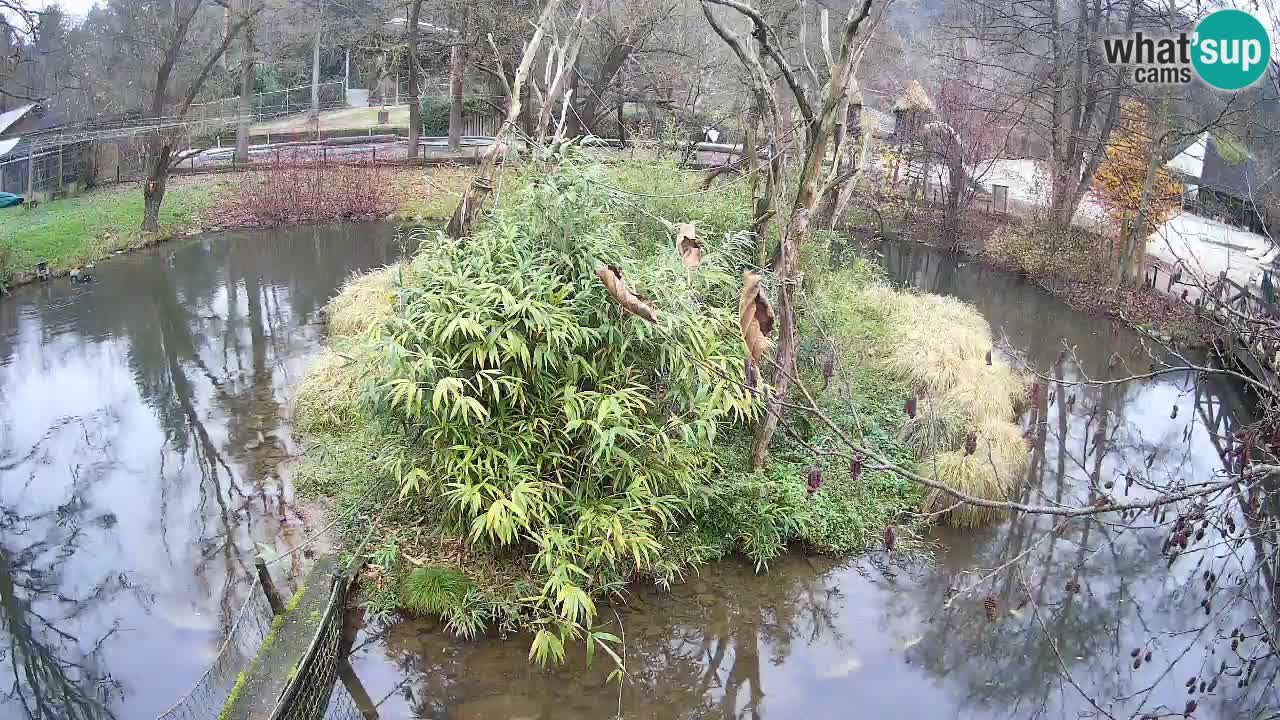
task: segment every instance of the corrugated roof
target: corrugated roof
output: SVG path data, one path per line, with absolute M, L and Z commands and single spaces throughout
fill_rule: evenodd
M 12 138 L 0 140 L 0 159 L 4 158 L 5 156 L 19 144 L 21 138 Z
M 10 126 L 35 107 L 35 104 L 28 104 L 0 114 L 0 133 L 2 133 Z

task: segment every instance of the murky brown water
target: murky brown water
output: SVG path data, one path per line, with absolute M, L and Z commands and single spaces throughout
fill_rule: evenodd
M 290 388 L 322 339 L 317 311 L 351 270 L 383 264 L 397 253 L 389 228 L 372 226 L 245 234 L 171 245 L 101 265 L 97 285 L 52 284 L 26 289 L 0 302 L 0 624 L 0 718 L 150 718 L 181 695 L 204 668 L 249 579 L 254 542 L 285 546 L 305 534 L 311 520 L 278 477 L 277 463 L 294 452 L 281 418 Z M 879 552 L 843 561 L 787 555 L 758 576 L 746 562 L 722 562 L 667 593 L 641 588 L 619 609 L 631 679 L 622 689 L 607 683 L 608 662 L 543 670 L 528 665 L 526 638 L 457 641 L 429 621 L 365 624 L 356 634 L 351 687 L 385 718 L 676 718 L 1025 717 L 1075 718 L 1182 712 L 1188 677 L 1239 663 L 1226 640 L 1245 606 L 1216 597 L 1210 616 L 1201 607 L 1200 573 L 1212 566 L 1233 594 L 1255 593 L 1229 584 L 1236 566 L 1253 562 L 1249 546 L 1186 555 L 1171 565 L 1158 554 L 1165 534 L 1128 527 L 1115 518 L 1069 524 L 1060 532 L 1044 517 L 1024 518 L 976 533 L 940 533 L 932 566 L 901 565 Z M 1087 502 L 1089 476 L 1207 477 L 1219 467 L 1217 417 L 1243 416 L 1245 401 L 1234 386 L 1168 374 L 1159 380 L 1078 390 L 1075 403 L 1039 404 L 1036 458 L 1022 498 L 1030 502 Z M 884 261 L 895 278 L 974 302 L 990 321 L 1005 351 L 1049 373 L 1065 339 L 1079 354 L 1062 367 L 1066 379 L 1103 375 L 1113 350 L 1145 370 L 1135 337 L 1103 320 L 1075 313 L 1013 277 L 914 247 L 883 246 Z M 1246 689 L 1229 676 L 1199 699 L 1198 718 L 1262 717 L 1279 705 L 1271 660 L 1263 660 Z M 1153 659 L 1134 671 L 1129 651 L 1140 644 Z M 982 604 L 988 593 L 997 599 L 996 619 L 988 622 Z M 979 570 L 1025 559 L 987 580 Z M 1079 594 L 1064 589 L 1073 576 L 1082 584 Z
M 170 244 L 103 262 L 94 271 L 97 283 L 73 285 L 65 279 L 21 289 L 0 302 L 0 639 L 0 718 L 153 718 L 190 688 L 220 644 L 223 629 L 240 605 L 250 576 L 255 541 L 283 549 L 301 539 L 312 520 L 277 473 L 277 464 L 295 452 L 282 418 L 290 389 L 323 338 L 318 310 L 351 271 L 385 264 L 399 253 L 388 229 L 377 225 L 232 234 Z

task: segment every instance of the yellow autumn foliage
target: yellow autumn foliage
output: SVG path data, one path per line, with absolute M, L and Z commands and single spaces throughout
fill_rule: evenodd
M 1141 203 L 1148 166 L 1154 147 L 1154 136 L 1157 129 L 1146 106 L 1134 101 L 1126 101 L 1123 105 L 1120 119 L 1112 134 L 1095 179 L 1095 187 L 1108 213 L 1117 224 L 1136 220 Z M 1145 238 L 1167 219 L 1180 204 L 1181 187 L 1179 182 L 1161 165 L 1156 172 L 1143 228 L 1138 229 Z

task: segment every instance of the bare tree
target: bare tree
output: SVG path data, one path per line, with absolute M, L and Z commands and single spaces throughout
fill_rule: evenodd
M 422 124 L 419 72 L 420 67 L 418 49 L 421 11 L 423 0 L 410 0 L 406 31 L 407 36 L 409 111 L 408 148 L 407 152 L 410 159 L 418 158 L 420 129 Z
M 235 38 L 262 9 L 261 3 L 241 8 L 216 47 L 209 51 L 196 67 L 194 76 L 177 102 L 173 103 L 170 97 L 170 83 L 181 59 L 192 52 L 189 43 L 193 23 L 201 9 L 206 6 L 204 0 L 175 0 L 171 3 L 157 3 L 153 11 L 158 40 L 156 44 L 159 54 L 154 73 L 154 83 L 148 115 L 154 119 L 166 119 L 177 125 L 185 120 L 192 104 L 211 73 Z M 144 204 L 143 231 L 157 231 L 159 226 L 159 212 L 165 193 L 170 170 L 178 159 L 174 151 L 179 141 L 181 130 L 156 130 L 149 141 L 146 172 L 143 188 Z M 225 7 L 225 0 L 213 0 Z M 169 107 L 173 107 L 172 114 L 165 116 Z
M 795 69 L 783 51 L 776 31 L 756 8 L 735 0 L 702 0 L 704 15 L 720 37 L 748 71 L 758 105 L 764 107 L 773 127 L 781 127 L 778 107 L 766 61 L 781 75 L 801 118 L 803 143 L 800 167 L 794 183 L 795 193 L 780 233 L 780 244 L 774 263 L 778 286 L 778 347 L 765 415 L 756 428 L 752 454 L 753 468 L 762 468 L 772 439 L 782 415 L 785 400 L 796 369 L 798 341 L 793 294 L 799 274 L 799 248 L 808 239 L 812 217 L 824 193 L 825 183 L 833 178 L 827 170 L 828 151 L 840 159 L 843 136 L 837 137 L 837 118 L 842 108 L 847 112 L 851 90 L 851 78 L 861 54 L 860 30 L 872 11 L 872 0 L 851 7 L 838 31 L 838 51 L 832 54 L 827 80 L 810 96 Z M 745 37 L 717 18 L 711 5 L 727 7 L 749 22 L 757 52 L 752 52 Z M 786 203 L 781 183 L 775 183 L 773 207 L 781 209 Z
M 470 235 L 471 228 L 484 203 L 492 193 L 498 162 L 507 151 L 521 117 L 523 90 L 534 61 L 538 54 L 551 19 L 559 7 L 560 0 L 547 0 L 534 31 L 524 48 L 512 78 L 508 80 L 501 69 L 500 54 L 491 36 L 487 39 L 492 50 L 499 59 L 496 72 L 504 85 L 509 101 L 504 120 L 491 145 L 482 156 L 479 169 L 455 210 L 446 231 L 451 238 L 460 239 Z
M 256 82 L 256 50 L 254 38 L 254 23 L 252 19 L 245 23 L 242 40 L 240 90 L 236 135 L 235 160 L 240 163 L 249 163 L 249 154 L 250 127 L 253 120 L 253 107 Z M 236 14 L 244 11 L 249 0 L 235 0 L 236 13 L 229 8 L 228 15 L 232 17 Z
M 1073 5 L 1058 0 L 966 0 L 965 14 L 949 28 L 954 48 L 946 61 L 972 61 L 981 71 L 981 86 L 989 91 L 990 109 L 1015 108 L 1049 155 L 1050 175 L 1049 222 L 1065 227 L 1070 224 L 1105 154 L 1106 143 L 1116 123 L 1125 84 L 1119 70 L 1105 63 L 1099 52 L 1103 36 L 1133 29 L 1136 0 L 1081 0 Z M 966 47 L 981 47 L 980 53 L 964 54 Z

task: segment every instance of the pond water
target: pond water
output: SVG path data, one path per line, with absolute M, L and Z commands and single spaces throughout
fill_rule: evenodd
M 399 253 L 389 228 L 377 225 L 233 234 L 168 245 L 99 265 L 96 285 L 51 282 L 0 300 L 0 631 L 0 677 L 2 718 L 151 718 L 178 698 L 204 669 L 249 582 L 255 542 L 285 548 L 315 527 L 317 517 L 295 501 L 278 464 L 296 452 L 283 417 L 291 386 L 323 340 L 318 311 L 350 271 L 384 264 Z M 1258 590 L 1231 584 L 1238 565 L 1252 563 L 1251 548 L 1222 545 L 1169 562 L 1159 552 L 1167 532 L 1147 530 L 1149 515 L 1130 524 L 1111 516 L 1059 525 L 1051 517 L 1024 517 L 978 532 L 937 532 L 931 563 L 912 563 L 879 551 L 841 561 L 790 554 L 759 574 L 741 560 L 714 565 L 666 593 L 639 587 L 618 610 L 630 679 L 619 691 L 604 659 L 544 671 L 527 663 L 527 638 L 455 640 L 430 619 L 381 623 L 352 612 L 352 672 L 342 675 L 369 717 L 462 719 L 687 718 L 1011 717 L 1118 717 L 1181 713 L 1189 697 L 1198 700 L 1197 718 L 1262 717 L 1279 706 L 1273 660 L 1262 660 L 1246 688 L 1224 674 L 1213 691 L 1188 695 L 1186 681 L 1242 665 L 1228 638 L 1250 607 L 1224 597 Z M 1248 413 L 1248 400 L 1231 384 L 1177 372 L 1154 380 L 1049 391 L 1024 419 L 1035 438 L 1032 467 L 1019 497 L 1029 503 L 1089 503 L 1089 478 L 1204 479 L 1223 466 L 1218 449 L 1224 428 Z M 1105 320 L 1079 314 L 1013 276 L 913 246 L 887 244 L 870 250 L 897 281 L 971 301 L 990 320 L 1004 355 L 1063 378 L 1105 377 L 1113 352 L 1138 372 L 1150 366 L 1137 337 Z M 1222 579 L 1206 614 L 1200 575 L 1211 568 Z M 1153 655 L 1135 671 L 1130 651 L 1137 646 Z M 1064 340 L 1076 353 L 1056 365 Z M 1258 649 L 1248 642 L 1237 651 L 1246 659 Z M 989 594 L 996 603 L 990 620 L 983 603 Z M 983 572 L 1017 560 L 989 578 Z
M 297 543 L 317 518 L 295 502 L 276 465 L 296 452 L 283 418 L 290 389 L 323 340 L 319 310 L 352 271 L 383 265 L 400 254 L 390 228 L 369 225 L 219 235 L 169 244 L 100 263 L 92 284 L 71 284 L 66 278 L 24 288 L 0 300 L 0 639 L 0 718 L 153 718 L 185 693 L 207 666 L 248 587 L 255 541 L 282 549 Z

